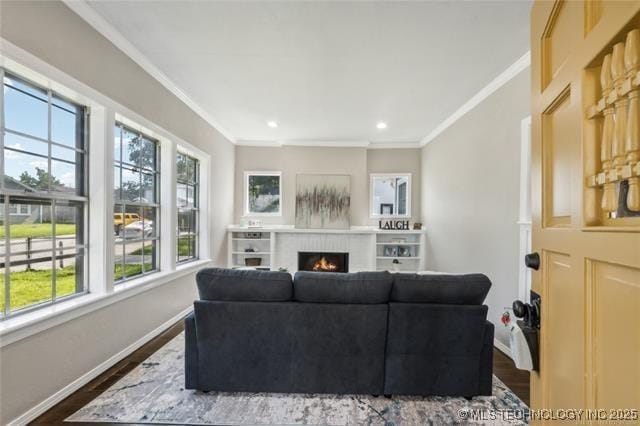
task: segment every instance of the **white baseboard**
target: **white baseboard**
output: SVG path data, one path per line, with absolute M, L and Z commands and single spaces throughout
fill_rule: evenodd
M 506 355 L 510 358 L 513 359 L 510 348 L 496 338 L 495 340 L 494 338 L 494 347 L 496 348 Z
M 57 392 L 13 420 L 8 423 L 8 426 L 19 425 L 24 425 L 29 423 L 60 402 L 133 352 L 169 328 L 182 318 L 191 312 L 193 308 L 189 307 L 173 317 L 121 351 L 97 366 Z

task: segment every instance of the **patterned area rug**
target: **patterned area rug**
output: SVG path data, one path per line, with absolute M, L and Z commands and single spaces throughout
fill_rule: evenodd
M 359 425 L 363 424 L 382 425 L 447 425 L 456 424 L 517 425 L 528 424 L 528 408 L 507 386 L 494 376 L 493 381 L 493 397 L 476 397 L 469 401 L 463 398 L 443 397 L 421 397 L 401 396 L 390 399 L 368 395 L 281 394 L 259 393 L 205 393 L 184 389 L 184 334 L 182 333 L 98 397 L 65 421 L 153 424 L 222 425 L 274 424 L 285 425 L 319 424 L 340 425 Z

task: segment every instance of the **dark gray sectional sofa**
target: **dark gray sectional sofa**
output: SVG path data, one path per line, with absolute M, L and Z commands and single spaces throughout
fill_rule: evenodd
M 481 274 L 447 275 L 390 274 L 386 272 L 334 273 L 297 272 L 292 280 L 290 273 L 211 268 L 200 271 L 196 278 L 200 299 L 194 303 L 194 312 L 185 319 L 186 344 L 185 359 L 186 388 L 211 391 L 360 394 L 394 394 L 470 396 L 491 394 L 492 369 L 493 325 L 486 321 L 487 307 L 482 304 L 491 286 L 489 279 Z

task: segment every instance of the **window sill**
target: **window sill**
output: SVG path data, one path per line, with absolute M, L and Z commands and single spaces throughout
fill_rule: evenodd
M 201 268 L 209 265 L 212 261 L 208 259 L 200 259 L 177 267 L 175 271 L 155 273 L 114 286 L 114 292 L 106 294 L 99 294 L 91 293 L 47 306 L 0 322 L 0 348 L 16 342 L 43 331 L 110 305 L 163 285 L 180 277 L 196 271 Z

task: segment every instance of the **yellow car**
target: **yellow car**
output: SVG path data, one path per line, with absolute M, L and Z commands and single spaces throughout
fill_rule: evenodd
M 114 230 L 117 236 L 120 234 L 124 226 L 129 225 L 129 224 L 140 220 L 139 214 L 133 213 L 114 213 Z

